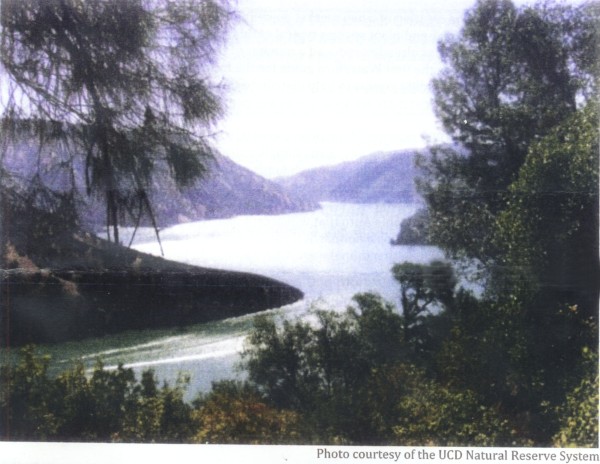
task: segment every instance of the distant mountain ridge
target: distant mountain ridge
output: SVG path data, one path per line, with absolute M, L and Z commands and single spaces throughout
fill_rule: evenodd
M 307 170 L 291 176 L 277 178 L 273 180 L 291 193 L 308 201 L 326 201 L 364 203 L 410 203 L 419 201 L 414 184 L 414 179 L 417 173 L 414 163 L 415 154 L 418 150 L 402 150 L 400 151 L 375 153 L 349 162 Z
M 280 214 L 318 209 L 318 204 L 287 192 L 285 188 L 236 163 L 226 156 L 218 155 L 208 162 L 208 172 L 205 178 L 199 180 L 191 186 L 179 191 L 170 177 L 166 175 L 161 176 L 156 184 L 151 197 L 156 209 L 156 213 L 163 224 L 170 224 L 207 219 L 224 218 L 242 215 Z
M 286 191 L 284 187 L 257 174 L 239 165 L 224 155 L 218 155 L 207 162 L 208 172 L 204 178 L 198 180 L 192 185 L 180 190 L 166 169 L 157 167 L 149 195 L 159 228 L 179 223 L 207 219 L 226 218 L 238 215 L 263 214 L 279 214 L 313 210 L 319 207 L 317 203 L 297 196 Z M 45 147 L 50 156 L 40 157 L 35 143 L 12 144 L 3 156 L 3 165 L 7 172 L 24 185 L 41 169 L 43 183 L 55 190 L 62 191 L 72 182 L 67 170 L 58 171 L 54 166 L 60 164 L 56 159 L 63 160 L 68 157 L 58 145 Z M 88 229 L 97 229 L 105 224 L 105 207 L 99 198 L 87 196 L 81 193 L 81 203 L 79 207 L 79 213 L 83 225 Z M 74 160 L 76 185 L 78 192 L 85 192 L 84 167 L 81 161 Z M 141 224 L 149 225 L 148 219 L 144 218 Z

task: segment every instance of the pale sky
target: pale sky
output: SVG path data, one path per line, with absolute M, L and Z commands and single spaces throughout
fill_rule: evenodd
M 425 147 L 427 136 L 437 141 L 445 140 L 433 113 L 429 83 L 442 67 L 437 52 L 437 41 L 448 33 L 457 33 L 461 28 L 464 11 L 475 3 L 471 0 L 238 0 L 238 11 L 243 19 L 234 28 L 220 62 L 219 70 L 229 87 L 227 94 L 228 112 L 219 125 L 218 149 L 235 161 L 267 177 L 292 174 L 311 167 L 334 164 L 380 151 Z

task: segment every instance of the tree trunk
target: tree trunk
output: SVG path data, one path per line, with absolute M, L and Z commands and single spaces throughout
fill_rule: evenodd
M 113 190 L 107 190 L 107 219 L 109 222 L 109 224 L 112 223 L 113 229 L 113 239 L 114 243 L 119 244 L 120 242 L 119 238 L 118 219 L 118 208 L 114 192 Z

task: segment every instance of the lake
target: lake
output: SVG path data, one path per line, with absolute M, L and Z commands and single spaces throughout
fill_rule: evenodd
M 251 272 L 275 278 L 300 288 L 306 296 L 303 300 L 285 307 L 272 309 L 265 312 L 290 317 L 303 317 L 313 307 L 343 311 L 357 292 L 374 291 L 396 304 L 400 290 L 390 273 L 392 264 L 403 261 L 426 262 L 443 256 L 437 248 L 422 246 L 390 246 L 390 240 L 396 236 L 400 221 L 416 211 L 417 205 L 399 204 L 354 204 L 324 203 L 319 211 L 272 216 L 242 216 L 229 219 L 204 221 L 177 225 L 160 231 L 165 258 L 199 266 Z M 244 376 L 237 368 L 246 335 L 252 326 L 253 314 L 177 329 L 134 331 L 83 341 L 63 343 L 47 347 L 54 360 L 52 367 L 55 372 L 68 367 L 73 359 L 82 359 L 89 368 L 100 357 L 109 369 L 121 363 L 139 373 L 144 369 L 153 368 L 159 378 L 173 383 L 181 371 L 192 376 L 187 398 L 192 399 L 199 391 L 208 391 L 213 380 Z M 151 229 L 138 230 L 133 247 L 140 251 L 160 255 L 160 249 Z M 123 230 L 124 237 L 132 231 Z

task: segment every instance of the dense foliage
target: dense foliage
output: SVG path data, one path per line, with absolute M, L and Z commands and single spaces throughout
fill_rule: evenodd
M 183 401 L 183 394 L 187 380 L 183 378 L 173 387 L 166 384 L 159 388 L 151 370 L 145 372 L 138 383 L 132 371 L 121 366 L 114 370 L 106 370 L 99 361 L 91 373 L 86 372 L 81 364 L 54 377 L 48 374 L 49 358 L 37 354 L 31 346 L 23 349 L 16 365 L 5 364 L 0 371 L 0 429 L 2 438 L 16 440 L 99 441 L 148 442 L 189 442 L 194 429 L 191 406 Z
M 444 333 L 435 318 L 426 318 L 419 324 L 424 330 L 410 334 L 410 341 L 406 340 L 405 321 L 392 306 L 373 294 L 360 294 L 355 297 L 355 304 L 344 313 L 320 310 L 315 313 L 316 321 L 283 321 L 279 327 L 274 320 L 263 318 L 258 320 L 249 340 L 249 346 L 245 354 L 250 383 L 269 401 L 281 408 L 295 410 L 305 425 L 305 441 L 319 443 L 366 444 L 508 445 L 529 442 L 516 434 L 516 429 L 497 407 L 487 406 L 476 392 L 438 381 L 431 374 L 434 367 L 421 352 L 415 352 L 414 345 L 425 344 L 431 335 Z M 418 368 L 417 363 L 429 368 Z
M 214 153 L 208 138 L 212 126 L 221 115 L 220 86 L 211 82 L 209 72 L 232 16 L 227 1 L 198 1 L 90 0 L 25 1 L 3 0 L 0 26 L 0 74 L 4 91 L 1 102 L 2 134 L 4 139 L 11 135 L 17 142 L 22 134 L 29 142 L 34 134 L 39 144 L 40 163 L 60 164 L 73 175 L 74 163 L 83 163 L 87 193 L 101 195 L 106 205 L 106 223 L 111 226 L 114 242 L 119 242 L 119 224 L 126 212 L 138 219 L 144 212 L 154 218 L 147 194 L 152 187 L 152 174 L 159 169 L 168 172 L 179 185 L 186 185 L 205 171 L 205 159 Z M 45 144 L 60 141 L 68 156 L 55 160 L 56 152 Z
M 567 395 L 566 402 L 559 407 L 560 421 L 560 429 L 554 438 L 555 444 L 562 447 L 575 446 L 598 447 L 598 415 L 599 393 L 598 370 L 598 354 L 586 349 L 584 353 L 584 361 L 581 367 L 582 371 L 579 377 L 582 378 L 581 383 L 577 385 Z
M 235 444 L 284 444 L 301 443 L 304 436 L 300 419 L 296 412 L 284 409 L 278 409 L 266 403 L 256 390 L 248 385 L 232 381 L 223 381 L 214 384 L 211 392 L 207 395 L 196 400 L 196 408 L 193 414 L 198 423 L 198 427 L 193 438 L 193 442 L 204 443 Z
M 598 289 L 600 282 L 598 254 L 598 162 L 597 29 L 600 7 L 596 1 L 573 6 L 548 3 L 517 8 L 509 1 L 479 1 L 466 15 L 462 33 L 440 42 L 440 53 L 447 67 L 433 82 L 436 112 L 455 145 L 434 148 L 432 157 L 420 160 L 425 172 L 419 184 L 430 215 L 429 238 L 449 255 L 467 264 L 466 276 L 471 278 L 476 267 L 481 271 L 483 294 L 467 312 L 462 307 L 443 348 L 446 378 L 457 383 L 456 373 L 466 371 L 460 383 L 485 394 L 488 402 L 496 402 L 516 417 L 528 417 L 521 422 L 532 439 L 546 444 L 557 427 L 556 407 L 581 379 L 582 352 L 597 349 Z
M 433 157 L 423 161 L 425 174 L 419 186 L 431 215 L 430 232 L 434 242 L 454 257 L 476 258 L 485 262 L 496 257 L 500 252 L 492 241 L 496 217 L 507 205 L 506 193 L 509 185 L 515 181 L 532 143 L 547 135 L 556 126 L 569 118 L 588 101 L 593 100 L 597 89 L 597 26 L 600 15 L 600 7 L 597 2 L 587 2 L 577 6 L 549 3 L 517 7 L 509 0 L 480 0 L 466 13 L 463 28 L 459 35 L 447 37 L 439 43 L 439 51 L 445 67 L 438 77 L 433 80 L 434 107 L 440 121 L 453 142 L 453 146 L 433 147 Z

